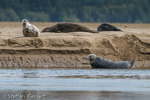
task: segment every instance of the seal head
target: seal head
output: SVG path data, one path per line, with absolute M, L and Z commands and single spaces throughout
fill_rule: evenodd
M 22 24 L 24 29 L 29 27 L 27 26 L 31 26 L 30 25 L 27 19 L 23 19 L 22 22 Z
M 90 54 L 86 57 L 84 58 L 87 60 L 89 60 L 90 64 L 92 64 L 96 58 L 97 56 L 94 54 Z

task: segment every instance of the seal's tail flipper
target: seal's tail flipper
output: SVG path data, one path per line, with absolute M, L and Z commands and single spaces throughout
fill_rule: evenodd
M 139 57 L 136 58 L 129 61 L 129 63 L 131 64 L 131 68 L 135 62 L 138 58 Z

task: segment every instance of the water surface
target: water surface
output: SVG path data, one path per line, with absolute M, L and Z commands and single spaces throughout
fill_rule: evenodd
M 2 98 L 6 100 L 14 99 L 15 100 L 29 100 L 33 99 L 44 100 L 111 100 L 115 99 L 116 100 L 147 100 L 150 96 L 149 97 L 150 91 L 150 70 L 128 69 L 121 70 L 101 69 L 0 69 L 0 98 Z

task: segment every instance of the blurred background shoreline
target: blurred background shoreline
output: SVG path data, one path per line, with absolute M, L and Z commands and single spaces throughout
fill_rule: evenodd
M 124 23 L 149 23 L 150 21 L 149 16 L 150 18 L 150 1 L 148 0 L 112 0 L 62 0 L 13 0 L 0 0 L 0 21 L 20 21 L 25 18 L 29 20 L 29 21 L 38 22 L 103 22 Z

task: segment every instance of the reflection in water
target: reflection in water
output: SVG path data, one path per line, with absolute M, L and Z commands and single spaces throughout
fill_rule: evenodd
M 8 100 L 12 99 L 17 100 L 68 100 L 119 100 L 147 100 L 150 96 L 150 70 L 119 70 L 87 69 L 0 69 L 0 98 L 3 98 L 4 100 Z
M 32 91 L 34 90 L 27 91 L 29 90 L 23 91 L 25 90 L 20 91 L 16 90 L 18 91 L 0 91 L 0 97 L 4 99 L 1 100 L 149 100 L 150 96 L 149 97 L 149 93 L 141 93 L 125 92 L 116 92 L 102 91 L 98 92 L 94 91 Z
M 145 76 L 147 75 L 142 76 L 138 75 L 131 75 L 133 76 L 127 75 L 112 75 L 114 76 L 108 75 L 98 75 L 94 76 L 82 75 L 77 75 L 73 76 L 56 76 L 59 78 L 79 78 L 92 79 L 105 79 L 103 78 L 107 79 L 105 78 L 116 79 L 126 79 L 124 78 L 133 79 L 150 79 L 150 76 Z

